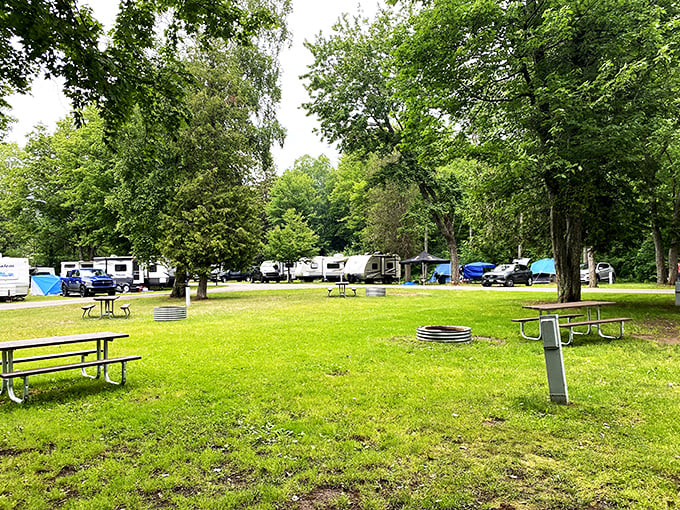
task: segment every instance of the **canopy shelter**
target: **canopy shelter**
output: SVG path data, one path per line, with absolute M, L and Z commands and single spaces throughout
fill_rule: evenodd
M 546 258 L 545 259 L 541 259 L 531 264 L 530 268 L 533 274 L 534 279 L 534 283 L 549 283 L 554 280 L 556 274 L 554 258 Z
M 434 256 L 424 251 L 417 255 L 408 259 L 400 261 L 400 265 L 410 265 L 416 263 L 421 263 L 421 283 L 424 284 L 427 277 L 427 264 L 437 264 L 446 263 L 450 261 L 447 259 L 443 259 Z
M 54 275 L 31 276 L 31 295 L 59 295 L 61 292 L 61 278 Z

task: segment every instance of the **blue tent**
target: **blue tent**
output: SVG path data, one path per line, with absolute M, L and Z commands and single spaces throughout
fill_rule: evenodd
M 483 262 L 473 262 L 463 266 L 462 277 L 467 280 L 481 280 L 483 274 L 485 270 L 494 268 L 496 266 L 494 264 Z
M 461 275 L 464 280 L 480 280 L 485 269 L 490 269 L 495 267 L 494 264 L 482 262 L 473 262 L 462 267 Z M 450 283 L 451 277 L 451 267 L 450 263 L 436 265 L 433 274 L 428 281 L 431 283 L 439 282 L 440 283 Z
M 31 295 L 57 295 L 61 294 L 61 278 L 54 275 L 40 275 L 31 277 Z
M 446 282 L 446 283 L 450 282 L 451 272 L 451 263 L 443 263 L 437 265 L 434 270 L 431 277 L 428 281 L 430 283 L 435 283 L 439 281 L 441 283 Z
M 537 261 L 531 264 L 530 268 L 534 276 L 534 283 L 549 283 L 552 279 L 551 277 L 556 274 L 555 267 L 554 259 L 550 258 L 546 258 Z

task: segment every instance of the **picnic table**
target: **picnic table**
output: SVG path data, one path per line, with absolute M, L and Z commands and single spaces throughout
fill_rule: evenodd
M 126 384 L 126 362 L 141 359 L 138 355 L 109 358 L 109 345 L 114 339 L 128 337 L 126 333 L 100 332 L 70 335 L 28 339 L 0 342 L 0 351 L 2 355 L 2 371 L 0 375 L 2 382 L 1 394 L 6 390 L 11 400 L 18 403 L 24 402 L 28 396 L 28 377 L 31 376 L 73 369 L 80 369 L 82 375 L 89 378 L 98 379 L 103 371 L 105 381 L 111 384 Z M 73 351 L 66 352 L 57 349 L 51 352 L 19 358 L 15 358 L 15 352 L 19 350 L 58 347 L 81 343 L 93 343 L 95 347 Z M 80 362 L 61 365 L 54 365 L 15 371 L 15 364 L 63 358 L 80 356 Z M 122 372 L 120 383 L 110 380 L 108 369 L 110 364 L 121 363 Z M 23 378 L 23 395 L 20 399 L 15 395 L 13 383 L 15 378 Z M 96 368 L 96 375 L 90 375 L 85 370 L 91 367 Z M 96 359 L 87 362 L 85 358 L 90 355 L 96 355 Z
M 340 281 L 335 283 L 335 285 L 338 289 L 338 293 L 339 297 L 346 297 L 346 289 L 349 284 L 349 282 L 344 281 Z M 330 297 L 334 288 L 335 287 L 328 287 L 328 296 Z M 352 292 L 353 291 L 355 297 L 356 295 L 356 287 L 351 287 Z
M 106 295 L 104 296 L 96 296 L 93 298 L 95 302 L 99 302 L 100 306 L 100 318 L 107 317 L 115 317 L 113 302 L 119 298 L 119 296 L 114 296 Z
M 525 334 L 524 326 L 527 322 L 534 321 L 540 321 L 540 317 L 545 313 L 550 313 L 565 310 L 570 310 L 585 309 L 586 315 L 586 320 L 579 321 L 570 320 L 579 317 L 583 317 L 583 314 L 567 314 L 557 315 L 561 319 L 567 318 L 567 322 L 560 324 L 560 328 L 567 328 L 569 331 L 569 340 L 561 343 L 565 345 L 570 344 L 573 340 L 574 335 L 586 335 L 591 333 L 594 328 L 601 337 L 611 339 L 617 339 L 623 337 L 623 323 L 633 319 L 623 317 L 603 319 L 601 316 L 601 308 L 615 305 L 615 302 L 607 301 L 580 301 L 576 302 L 556 303 L 547 303 L 526 305 L 522 308 L 538 311 L 538 317 L 517 319 L 513 319 L 514 322 L 519 322 L 522 336 L 529 339 L 536 340 L 541 340 L 540 329 L 537 337 L 531 337 Z M 620 327 L 620 331 L 618 336 L 607 335 L 602 332 L 601 325 L 609 323 L 619 323 Z M 584 327 L 586 331 L 578 331 L 574 328 Z M 593 309 L 595 312 L 595 318 L 593 318 Z

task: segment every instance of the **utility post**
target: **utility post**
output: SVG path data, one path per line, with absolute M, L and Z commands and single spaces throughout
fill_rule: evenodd
M 562 351 L 561 337 L 559 330 L 558 315 L 545 315 L 540 318 L 540 330 L 543 343 L 550 397 L 551 401 L 556 403 L 565 405 L 569 403 L 566 379 Z

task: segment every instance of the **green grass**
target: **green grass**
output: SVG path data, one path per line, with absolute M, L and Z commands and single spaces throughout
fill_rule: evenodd
M 0 395 L 0 509 L 292 508 L 436 509 L 451 508 L 621 508 L 662 509 L 680 506 L 680 371 L 678 346 L 654 341 L 676 336 L 677 312 L 671 295 L 598 295 L 619 304 L 604 311 L 609 316 L 630 316 L 635 319 L 622 340 L 579 338 L 564 353 L 571 404 L 563 407 L 549 402 L 542 345 L 521 338 L 511 318 L 525 316 L 522 304 L 555 299 L 552 294 L 394 289 L 384 298 L 327 298 L 325 289 L 262 291 L 214 295 L 206 302 L 192 302 L 189 320 L 160 324 L 152 321 L 152 307 L 170 303 L 164 296 L 132 301 L 131 320 L 82 321 L 79 305 L 0 312 L 1 340 L 105 330 L 127 332 L 131 337 L 114 341 L 111 355 L 138 354 L 144 358 L 128 366 L 128 385 L 117 388 L 67 372 L 31 379 L 31 402 L 19 406 Z M 425 343 L 415 340 L 415 327 L 428 324 L 471 325 L 476 341 L 467 345 Z

